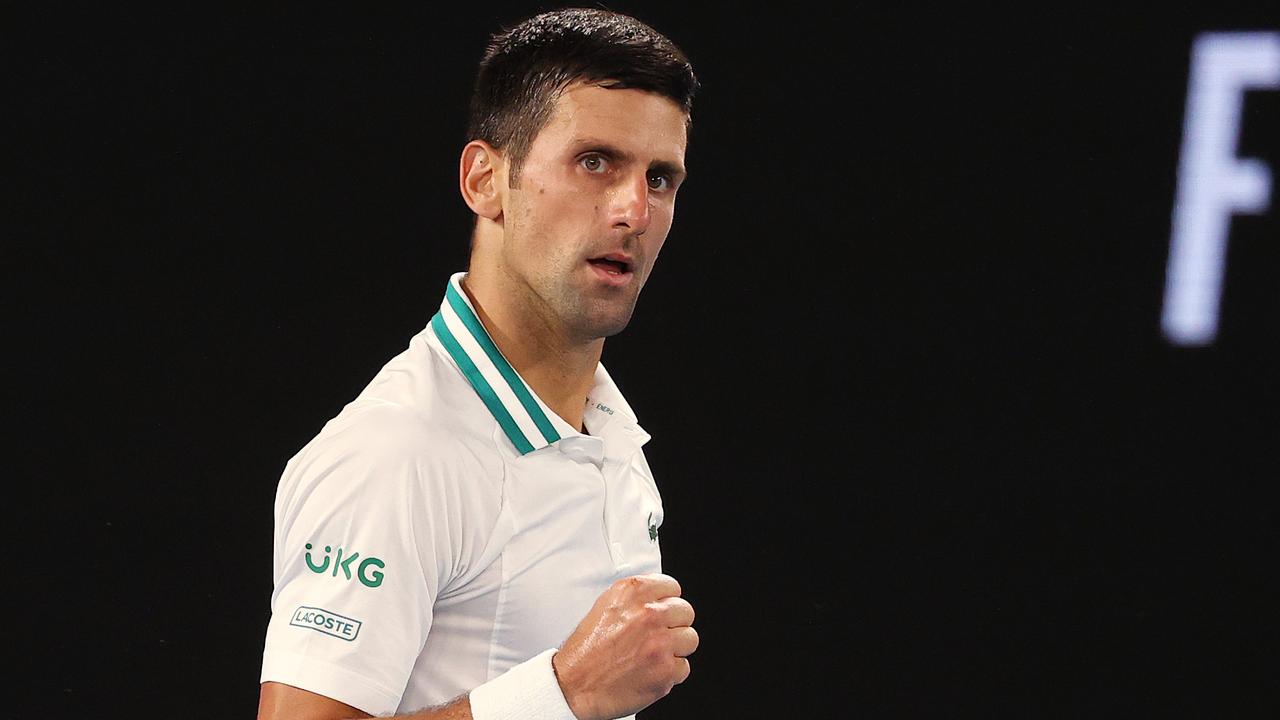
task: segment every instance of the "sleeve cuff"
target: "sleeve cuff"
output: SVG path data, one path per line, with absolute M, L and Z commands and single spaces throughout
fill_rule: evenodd
M 323 695 L 373 715 L 387 715 L 396 712 L 400 701 L 399 695 L 361 675 L 319 659 L 282 651 L 265 652 L 260 682 L 274 681 Z
M 473 720 L 577 720 L 567 703 L 554 672 L 552 659 L 557 649 L 549 649 L 472 690 L 469 697 Z

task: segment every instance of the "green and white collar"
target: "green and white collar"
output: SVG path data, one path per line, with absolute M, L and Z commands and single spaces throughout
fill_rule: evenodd
M 460 282 L 467 273 L 456 273 L 450 279 L 439 312 L 430 320 L 433 332 L 520 454 L 525 455 L 557 442 L 566 437 L 581 436 L 578 432 L 545 405 L 532 391 L 499 350 L 481 322 Z M 633 412 L 602 366 L 598 366 L 593 387 L 588 400 L 588 409 L 605 411 L 611 416 L 620 410 L 627 434 L 640 446 L 650 438 L 636 423 Z

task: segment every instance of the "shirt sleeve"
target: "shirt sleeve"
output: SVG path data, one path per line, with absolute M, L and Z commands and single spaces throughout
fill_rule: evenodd
M 278 489 L 275 509 L 274 586 L 271 617 L 266 634 L 261 680 L 279 682 L 324 695 L 375 715 L 395 712 L 432 624 L 432 605 L 458 565 L 456 537 L 462 521 L 445 496 L 454 494 L 457 468 L 449 466 L 448 453 L 436 451 L 417 426 L 401 417 L 365 417 L 339 424 L 337 419 L 287 464 Z

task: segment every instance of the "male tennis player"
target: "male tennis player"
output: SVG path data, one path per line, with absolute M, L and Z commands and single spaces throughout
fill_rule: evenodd
M 674 579 L 662 574 L 658 537 L 664 510 L 641 447 L 649 438 L 600 361 L 604 339 L 624 329 L 672 224 L 676 193 L 682 181 L 694 75 L 683 53 L 665 37 L 633 18 L 597 9 L 546 12 L 494 37 L 480 66 L 459 173 L 461 194 L 476 217 L 468 272 L 449 278 L 438 314 L 284 469 L 275 504 L 274 591 L 263 660 L 259 718 L 327 719 L 403 713 L 412 718 L 603 720 L 633 715 L 685 680 L 698 641 L 692 608 Z

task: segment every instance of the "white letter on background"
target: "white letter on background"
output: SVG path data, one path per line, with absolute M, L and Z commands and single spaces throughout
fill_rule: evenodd
M 1267 164 L 1255 159 L 1238 160 L 1235 156 L 1245 90 L 1280 87 L 1280 33 L 1251 32 L 1247 33 L 1208 33 L 1197 36 L 1193 49 L 1171 243 L 1167 269 L 1162 322 L 1163 332 L 1171 342 L 1181 345 L 1207 345 L 1216 335 L 1230 216 L 1233 212 L 1260 213 L 1267 211 L 1271 181 Z

